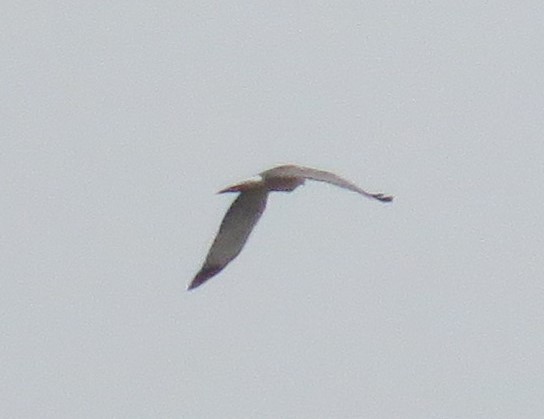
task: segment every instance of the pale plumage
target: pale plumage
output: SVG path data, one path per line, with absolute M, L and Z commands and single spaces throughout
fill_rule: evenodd
M 240 253 L 254 227 L 265 209 L 268 193 L 272 191 L 279 191 L 288 192 L 293 190 L 304 183 L 306 179 L 325 182 L 356 192 L 366 197 L 389 203 L 394 198 L 379 193 L 375 194 L 367 192 L 350 182 L 330 172 L 294 165 L 284 165 L 260 173 L 260 179 L 247 181 L 231 186 L 218 193 L 235 192 L 240 193 L 227 212 L 221 224 L 220 228 L 201 269 L 193 279 L 188 288 L 190 290 L 196 288 L 219 272 Z

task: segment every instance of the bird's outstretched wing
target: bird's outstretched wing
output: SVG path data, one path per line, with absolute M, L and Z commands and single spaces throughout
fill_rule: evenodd
M 261 173 L 262 178 L 271 177 L 295 177 L 324 182 L 332 184 L 358 193 L 369 198 L 376 199 L 385 202 L 389 202 L 393 200 L 392 196 L 385 195 L 381 193 L 369 193 L 351 182 L 333 173 L 321 170 L 301 166 L 291 165 L 284 165 L 266 171 Z
M 199 286 L 218 273 L 241 252 L 251 232 L 261 216 L 265 208 L 267 199 L 268 191 L 264 188 L 254 188 L 254 189 L 242 192 L 235 200 L 228 210 L 222 222 L 216 237 L 209 251 L 205 261 L 201 269 L 193 279 L 188 288 L 190 290 Z

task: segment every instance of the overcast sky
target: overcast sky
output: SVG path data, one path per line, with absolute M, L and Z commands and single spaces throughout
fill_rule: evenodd
M 0 403 L 3 417 L 97 418 L 116 417 L 263 418 L 544 418 L 544 6 L 541 1 L 497 2 L 356 1 L 328 2 L 171 1 L 67 2 L 28 1 L 5 4 L 1 12 L 0 235 Z M 189 293 L 184 291 L 202 262 L 233 195 L 214 195 L 217 190 L 281 163 L 296 163 L 333 171 L 372 191 L 396 195 L 389 206 L 328 185 L 310 183 L 290 194 L 272 194 L 265 213 L 239 258 L 201 288 Z

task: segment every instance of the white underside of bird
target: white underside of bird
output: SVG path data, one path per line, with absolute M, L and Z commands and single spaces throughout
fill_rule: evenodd
M 218 193 L 238 192 L 239 194 L 228 210 L 221 224 L 215 239 L 200 270 L 193 279 L 188 288 L 190 290 L 198 287 L 225 268 L 241 251 L 247 241 L 248 237 L 264 211 L 269 191 L 289 192 L 304 184 L 305 180 L 311 180 L 329 183 L 358 193 L 366 197 L 384 202 L 391 202 L 394 197 L 378 193 L 370 193 L 360 188 L 351 182 L 330 172 L 294 165 L 283 165 L 264 171 L 258 177 L 227 187 Z

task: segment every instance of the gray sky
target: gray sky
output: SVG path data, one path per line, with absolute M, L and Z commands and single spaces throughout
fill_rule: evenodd
M 348 418 L 539 418 L 544 416 L 544 197 L 542 185 L 544 178 L 544 7 L 541 2 L 242 2 L 27 2 L 4 4 L 0 20 L 1 149 L 0 264 L 1 403 L 4 417 L 37 417 Z M 295 163 L 335 171 L 371 191 L 392 193 L 397 199 L 387 206 L 327 185 L 310 183 L 291 194 L 274 194 L 246 249 L 225 271 L 191 294 L 184 289 L 198 269 L 232 197 L 213 194 L 222 187 L 281 163 Z

